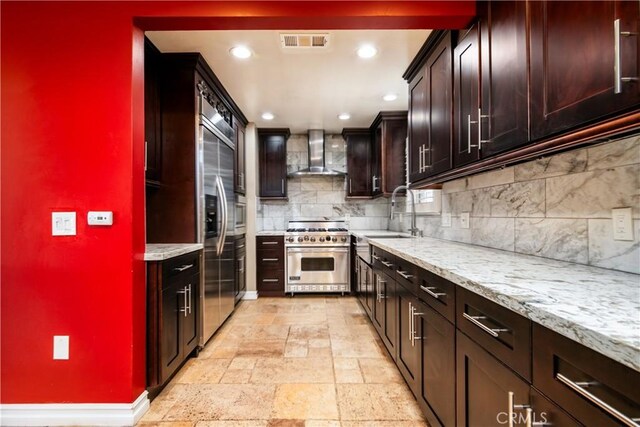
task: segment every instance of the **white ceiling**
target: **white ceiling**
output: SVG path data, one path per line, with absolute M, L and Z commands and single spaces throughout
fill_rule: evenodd
M 258 127 L 289 127 L 293 133 L 302 133 L 311 128 L 320 128 L 332 133 L 339 132 L 345 127 L 368 127 L 380 110 L 407 110 L 407 84 L 402 78 L 403 73 L 429 34 L 429 30 L 375 30 L 303 31 L 303 33 L 329 33 L 330 40 L 327 49 L 303 49 L 284 51 L 280 46 L 280 34 L 293 31 L 174 31 L 145 33 L 161 52 L 200 52 L 249 120 L 256 123 Z M 248 46 L 254 52 L 251 58 L 242 61 L 228 54 L 232 47 L 240 44 Z M 363 44 L 373 44 L 379 51 L 374 58 L 365 60 L 358 57 L 355 51 Z M 397 101 L 385 102 L 381 97 L 388 93 L 397 93 Z M 265 121 L 260 117 L 267 110 L 275 115 L 275 120 Z M 350 113 L 351 119 L 346 121 L 338 120 L 337 115 L 344 112 Z

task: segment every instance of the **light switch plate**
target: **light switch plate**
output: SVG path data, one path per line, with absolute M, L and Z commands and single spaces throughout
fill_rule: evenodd
M 442 213 L 441 223 L 442 227 L 451 227 L 452 222 L 451 213 L 449 212 L 445 213 Z
M 633 241 L 633 229 L 632 212 L 632 208 L 624 208 L 612 209 L 613 231 L 613 240 L 629 241 Z
M 76 212 L 52 212 L 52 236 L 69 236 L 76 235 Z
M 53 336 L 53 360 L 69 360 L 69 336 Z
M 462 214 L 461 212 L 460 220 L 461 228 L 465 229 L 469 229 L 470 227 L 470 213 L 468 212 L 463 212 Z
M 87 215 L 87 221 L 88 225 L 110 226 L 113 225 L 113 212 L 109 211 L 90 211 Z

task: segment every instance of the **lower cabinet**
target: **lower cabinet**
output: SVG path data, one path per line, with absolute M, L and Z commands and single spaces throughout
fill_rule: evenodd
M 414 394 L 419 395 L 420 371 L 420 337 L 417 337 L 417 346 L 416 343 L 416 335 L 414 326 L 415 322 L 415 314 L 416 310 L 420 313 L 418 300 L 404 286 L 400 285 L 397 287 L 398 313 L 397 321 L 398 325 L 397 358 L 396 363 L 405 380 Z
M 376 296 L 375 301 L 373 319 L 374 324 L 385 346 L 394 360 L 396 359 L 396 338 L 397 312 L 396 307 L 397 303 L 396 292 L 396 282 L 386 274 L 375 271 L 373 272 L 375 285 L 374 290 Z
M 234 244 L 236 268 L 235 275 L 235 283 L 234 287 L 235 303 L 237 304 L 242 298 L 246 292 L 246 235 L 236 236 Z
M 198 319 L 198 301 L 200 278 L 200 262 L 201 252 L 195 252 L 167 260 L 148 263 L 147 310 L 147 386 L 152 397 L 155 395 L 198 345 L 199 330 Z
M 284 296 L 285 286 L 284 235 L 278 236 L 259 236 L 256 238 L 257 276 L 257 290 L 259 295 L 266 296 Z

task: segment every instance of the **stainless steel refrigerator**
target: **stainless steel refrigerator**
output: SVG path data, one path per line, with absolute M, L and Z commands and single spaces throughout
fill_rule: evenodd
M 200 289 L 200 335 L 199 346 L 203 346 L 232 312 L 234 308 L 234 288 L 235 272 L 234 247 L 235 203 L 233 183 L 234 171 L 234 132 L 232 128 L 204 98 L 200 97 L 198 132 L 196 192 L 198 196 L 198 234 L 204 246 L 204 266 Z

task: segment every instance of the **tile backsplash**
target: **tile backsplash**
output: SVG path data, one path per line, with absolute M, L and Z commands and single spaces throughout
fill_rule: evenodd
M 640 135 L 571 151 L 517 165 L 448 182 L 443 185 L 442 202 L 443 212 L 451 212 L 452 227 L 441 227 L 441 216 L 418 216 L 417 224 L 426 236 L 474 244 L 528 254 L 636 273 L 640 273 Z M 613 241 L 611 208 L 631 207 L 633 211 L 634 241 Z M 405 214 L 403 220 L 392 221 L 391 228 L 407 230 L 408 218 Z M 470 229 L 460 228 L 460 214 L 470 212 Z
M 313 220 L 318 219 L 347 219 L 350 229 L 386 229 L 388 224 L 389 202 L 385 197 L 374 200 L 345 200 L 345 178 L 326 176 L 288 178 L 288 201 L 258 201 L 257 206 L 257 230 L 271 231 L 276 230 L 284 230 L 289 219 Z M 287 166 L 288 172 L 306 168 L 308 161 L 307 134 L 296 135 L 292 135 L 287 142 Z M 325 137 L 325 163 L 328 168 L 340 171 L 346 171 L 346 145 L 341 135 L 327 135 Z

